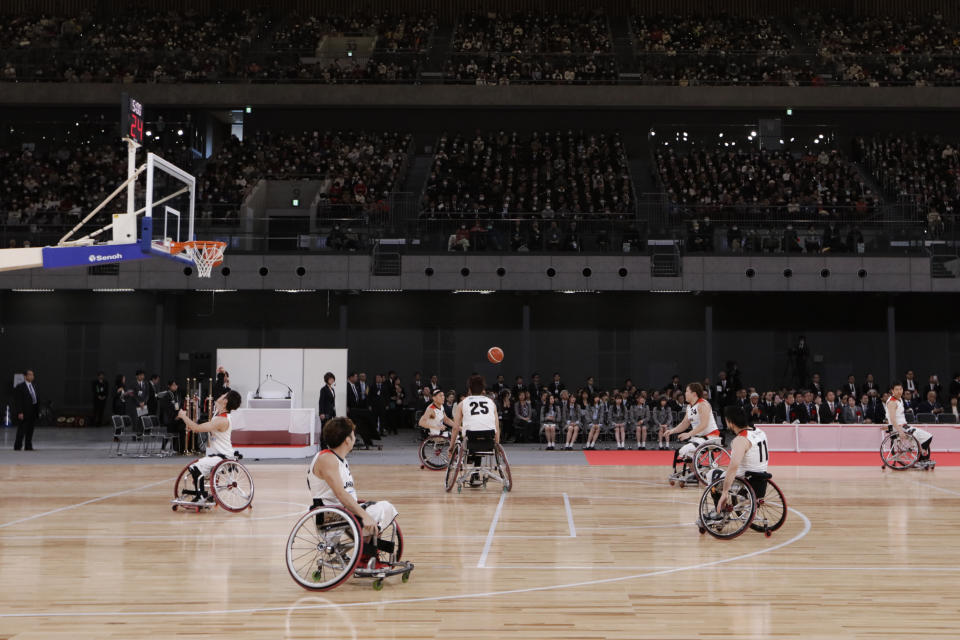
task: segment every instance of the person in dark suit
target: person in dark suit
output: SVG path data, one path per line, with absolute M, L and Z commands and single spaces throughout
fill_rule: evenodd
M 835 395 L 833 391 L 827 391 L 825 400 L 821 404 L 819 408 L 819 419 L 820 423 L 827 424 L 838 423 L 841 409 L 839 404 L 836 400 Z
M 353 421 L 357 428 L 357 432 L 362 439 L 365 447 L 369 448 L 372 444 L 372 440 L 379 438 L 372 424 L 372 415 L 367 407 L 360 390 L 359 378 L 357 372 L 351 372 L 348 377 L 347 416 Z
M 810 387 L 816 397 L 824 398 L 824 388 L 819 373 L 814 373 L 812 376 Z
M 841 415 L 841 422 L 844 424 L 856 424 L 863 421 L 860 405 L 856 404 L 856 398 L 852 395 L 847 395 L 847 403 L 843 408 Z
M 919 388 L 917 382 L 915 378 L 915 374 L 913 370 L 907 370 L 904 380 L 904 392 L 908 391 L 915 396 L 919 392 Z
M 556 372 L 553 375 L 553 379 L 549 387 L 550 393 L 555 396 L 559 398 L 561 392 L 566 389 L 566 385 L 561 381 L 560 373 Z
M 805 412 L 802 413 L 802 404 L 795 402 L 795 394 L 788 393 L 785 398 L 783 405 L 777 409 L 772 422 L 779 423 L 792 423 L 796 421 L 805 422 L 807 421 L 801 418 Z
M 935 390 L 930 389 L 927 393 L 926 400 L 922 402 L 918 405 L 917 412 L 919 414 L 927 413 L 934 414 L 938 414 L 943 412 L 943 406 L 939 401 Z
M 761 404 L 759 394 L 756 392 L 752 392 L 749 396 L 746 413 L 748 421 L 751 426 L 766 422 L 766 412 L 763 405 Z
M 938 376 L 934 374 L 929 376 L 929 380 L 922 390 L 923 397 L 928 397 L 929 392 L 931 391 L 935 392 L 938 399 L 941 397 L 942 391 L 942 387 L 938 380 Z
M 149 380 L 147 390 L 147 402 L 146 404 L 149 414 L 156 416 L 158 411 L 157 395 L 161 391 L 160 386 L 160 378 L 159 374 L 153 373 Z
M 386 421 L 386 413 L 392 393 L 392 388 L 386 382 L 383 375 L 379 373 L 375 375 L 375 381 L 369 391 L 369 404 L 378 428 L 378 432 L 382 434 L 387 430 Z
M 509 389 L 505 384 L 504 376 L 501 374 L 497 376 L 497 380 L 493 386 L 493 390 L 500 398 L 504 391 Z
M 714 403 L 721 409 L 727 406 L 731 400 L 732 388 L 727 377 L 727 372 L 722 370 L 718 374 L 718 379 L 716 383 L 713 398 Z
M 133 391 L 133 410 L 131 415 L 134 425 L 137 425 L 139 416 L 143 415 L 146 410 L 146 403 L 148 398 L 147 383 L 145 379 L 145 372 L 142 370 L 137 370 Z
M 960 373 L 955 373 L 953 379 L 950 383 L 949 388 L 950 397 L 952 398 L 960 396 Z
M 117 374 L 115 378 L 113 402 L 113 415 L 125 415 L 128 413 L 127 408 L 128 401 L 132 393 L 126 389 L 126 385 L 125 376 L 121 374 Z
M 24 381 L 17 385 L 14 390 L 14 411 L 16 415 L 18 425 L 15 438 L 14 451 L 23 449 L 30 451 L 34 450 L 32 440 L 35 422 L 39 415 L 39 404 L 37 391 L 33 384 L 35 377 L 34 372 L 28 369 L 24 376 Z
M 673 397 L 674 393 L 678 391 L 683 391 L 679 375 L 675 374 L 671 377 L 671 382 L 663 389 L 669 392 L 670 397 Z
M 331 418 L 336 417 L 335 397 L 336 397 L 334 386 L 336 381 L 334 374 L 328 372 L 323 375 L 325 384 L 321 389 L 319 399 L 319 416 L 321 427 L 325 422 Z
M 848 377 L 847 383 L 843 386 L 843 392 L 857 399 L 860 395 L 859 389 L 856 383 L 855 376 L 851 374 Z
M 515 380 L 515 384 L 512 390 L 514 398 L 519 398 L 521 392 L 525 392 L 528 391 L 528 388 L 524 381 L 522 376 L 517 376 Z
M 176 417 L 182 405 L 177 382 L 172 379 L 168 381 L 167 388 L 156 394 L 157 417 L 160 423 L 169 433 L 177 436 L 176 442 L 177 452 L 183 455 L 185 446 L 186 434 L 184 422 Z
M 861 389 L 861 394 L 868 394 L 872 391 L 877 391 L 879 394 L 879 390 L 872 373 L 866 373 L 866 379 Z
M 417 398 L 421 393 L 424 386 L 424 382 L 419 371 L 415 371 L 413 375 L 413 380 L 410 386 L 408 396 L 411 398 Z
M 92 384 L 93 412 L 93 426 L 102 426 L 104 423 L 105 412 L 108 396 L 109 398 L 109 389 L 105 379 L 105 373 L 101 371 L 97 373 L 97 377 Z

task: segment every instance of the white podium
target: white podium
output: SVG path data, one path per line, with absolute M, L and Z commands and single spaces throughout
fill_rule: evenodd
M 247 394 L 246 407 L 252 409 L 291 409 L 296 408 L 295 400 L 293 396 L 287 397 L 270 397 L 264 396 L 256 397 L 252 391 Z

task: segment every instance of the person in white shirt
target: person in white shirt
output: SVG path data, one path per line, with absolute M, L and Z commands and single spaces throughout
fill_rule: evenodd
M 684 395 L 687 404 L 685 416 L 676 427 L 666 432 L 667 439 L 674 434 L 680 434 L 677 439 L 682 441 L 689 439 L 689 442 L 677 451 L 674 464 L 681 459 L 691 458 L 697 447 L 707 442 L 721 443 L 721 435 L 717 426 L 710 403 L 703 398 L 704 388 L 700 383 L 694 382 L 687 385 Z
M 361 524 L 363 536 L 367 539 L 373 538 L 375 534 L 389 526 L 397 516 L 397 511 L 393 505 L 387 501 L 365 502 L 361 504 L 356 500 L 357 490 L 346 458 L 357 441 L 355 424 L 347 417 L 335 417 L 327 422 L 322 429 L 323 442 L 328 446 L 313 457 L 307 472 L 308 487 L 311 492 L 314 507 L 325 505 L 333 505 L 342 507 L 357 517 Z M 361 563 L 376 555 L 374 550 L 364 550 Z
M 763 496 L 767 477 L 754 478 L 749 474 L 766 474 L 769 458 L 769 453 L 766 435 L 763 431 L 749 425 L 745 414 L 739 407 L 731 406 L 725 409 L 724 416 L 727 427 L 735 434 L 731 446 L 731 459 L 725 473 L 723 489 L 715 511 L 721 513 L 728 499 L 728 495 L 735 478 L 742 478 L 751 484 L 758 496 Z
M 468 380 L 469 395 L 454 407 L 454 423 L 451 435 L 449 456 L 452 460 L 454 446 L 462 429 L 466 434 L 467 464 L 480 465 L 480 458 L 469 454 L 474 446 L 483 447 L 492 440 L 494 444 L 499 444 L 500 430 L 498 410 L 495 402 L 485 395 L 485 379 L 479 375 L 472 375 Z M 479 481 L 479 472 L 471 475 L 471 485 Z
M 885 404 L 887 423 L 892 426 L 898 437 L 906 439 L 908 432 L 916 439 L 920 447 L 919 458 L 916 465 L 921 468 L 932 468 L 936 463 L 930 460 L 930 448 L 933 437 L 931 433 L 916 427 L 910 427 L 907 423 L 902 399 L 903 385 L 899 382 L 893 382 L 890 397 Z
M 446 416 L 444 405 L 445 394 L 443 390 L 437 388 L 432 395 L 432 402 L 424 411 L 419 421 L 418 425 L 422 428 L 428 430 L 431 436 L 441 435 L 447 426 L 452 428 L 454 424 L 452 420 Z
M 198 433 L 206 432 L 210 434 L 208 439 L 205 457 L 198 459 L 189 469 L 194 481 L 197 493 L 194 501 L 198 502 L 204 499 L 209 499 L 204 488 L 204 481 L 217 464 L 228 457 L 232 457 L 234 453 L 231 440 L 232 427 L 229 413 L 240 406 L 242 399 L 238 392 L 231 390 L 221 396 L 215 401 L 213 411 L 214 417 L 207 422 L 199 424 L 190 419 L 186 411 L 181 409 L 178 414 L 178 418 L 184 422 L 186 430 Z

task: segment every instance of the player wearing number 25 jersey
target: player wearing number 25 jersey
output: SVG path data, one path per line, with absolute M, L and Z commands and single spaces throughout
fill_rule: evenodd
M 460 402 L 454 409 L 454 426 L 451 435 L 451 451 L 461 430 L 471 433 L 471 438 L 483 438 L 492 437 L 493 441 L 499 444 L 499 420 L 497 406 L 493 400 L 484 395 L 485 387 L 485 379 L 481 376 L 475 375 L 470 377 L 468 381 L 469 395 Z M 482 433 L 486 431 L 489 435 Z

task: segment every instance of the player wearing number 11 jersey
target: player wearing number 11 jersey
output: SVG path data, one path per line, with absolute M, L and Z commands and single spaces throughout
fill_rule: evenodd
M 743 410 L 736 406 L 730 406 L 725 409 L 724 415 L 727 427 L 736 434 L 731 444 L 730 462 L 727 468 L 722 494 L 717 506 L 717 512 L 721 511 L 735 478 L 743 478 L 752 484 L 766 481 L 756 481 L 746 474 L 766 473 L 769 459 L 768 443 L 766 435 L 763 431 L 749 426 L 746 416 Z M 755 492 L 758 487 L 754 486 Z

